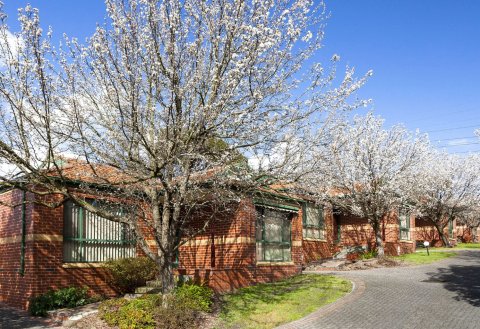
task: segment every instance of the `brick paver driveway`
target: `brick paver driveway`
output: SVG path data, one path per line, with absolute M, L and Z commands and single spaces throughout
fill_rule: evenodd
M 428 265 L 377 269 L 362 271 L 340 272 L 334 273 L 350 279 L 354 281 L 356 287 L 353 293 L 338 302 L 320 310 L 298 321 L 279 327 L 283 329 L 306 329 L 315 328 L 328 329 L 397 328 L 442 329 L 440 328 L 476 329 L 480 328 L 480 251 L 459 251 L 457 256 Z

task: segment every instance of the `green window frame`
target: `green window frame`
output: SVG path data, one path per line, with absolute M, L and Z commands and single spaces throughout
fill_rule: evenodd
M 302 215 L 303 233 L 303 238 L 308 239 L 321 240 L 325 240 L 325 228 L 324 211 L 323 207 L 318 206 L 311 204 L 306 203 L 303 207 Z
M 291 212 L 279 209 L 274 209 L 267 207 L 257 206 L 256 239 L 256 252 L 257 262 L 289 262 L 292 260 L 291 249 L 291 222 L 292 216 Z
M 400 211 L 398 219 L 399 223 L 399 239 L 402 240 L 410 240 L 410 215 L 408 212 L 404 211 Z
M 449 219 L 448 224 L 449 237 L 452 238 L 454 238 L 453 229 L 453 220 L 451 219 Z
M 65 263 L 74 262 L 104 262 L 110 260 L 136 256 L 136 240 L 134 234 L 125 223 L 121 223 L 109 220 L 92 213 L 68 200 L 64 205 L 63 251 L 63 259 Z M 87 200 L 93 204 L 98 204 L 98 202 L 91 200 Z

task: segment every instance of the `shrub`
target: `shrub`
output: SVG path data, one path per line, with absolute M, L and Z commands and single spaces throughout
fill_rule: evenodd
M 182 304 L 184 304 L 193 310 L 206 312 L 210 312 L 211 308 L 213 295 L 213 291 L 209 288 L 205 286 L 196 285 L 194 284 L 186 283 L 177 287 L 174 292 L 178 300 L 180 300 Z
M 129 301 L 123 298 L 109 300 L 102 303 L 99 308 L 99 315 L 109 326 L 117 326 L 121 329 L 128 329 L 132 328 L 139 329 L 151 329 L 155 328 L 155 320 L 154 318 L 155 310 L 161 306 L 162 296 L 155 294 L 147 295 Z
M 155 312 L 155 319 L 157 328 L 168 329 L 183 329 L 196 328 L 200 317 L 199 312 L 192 308 L 191 300 L 190 302 L 185 298 L 180 298 L 175 295 L 167 296 L 167 307 L 158 307 Z
M 109 326 L 116 326 L 122 329 L 134 328 L 139 329 L 150 329 L 154 328 L 171 329 L 193 328 L 201 316 L 200 312 L 206 312 L 210 311 L 212 303 L 213 291 L 207 287 L 190 284 L 183 284 L 176 288 L 173 294 L 164 296 L 157 294 L 148 294 L 136 299 L 128 300 L 124 298 L 113 299 L 102 302 L 99 307 L 99 315 Z M 163 298 L 165 298 L 165 304 Z
M 117 326 L 119 321 L 118 312 L 121 307 L 129 303 L 125 298 L 116 298 L 114 299 L 106 300 L 99 305 L 98 313 L 100 318 L 104 320 L 108 325 L 113 326 Z
M 105 264 L 111 275 L 111 279 L 110 283 L 121 293 L 131 293 L 135 291 L 135 288 L 145 285 L 146 281 L 154 279 L 156 274 L 156 265 L 154 261 L 147 257 L 137 257 L 133 258 L 127 258 L 109 261 Z
M 29 306 L 29 312 L 33 315 L 46 316 L 48 311 L 61 308 L 71 308 L 79 306 L 84 305 L 90 302 L 87 294 L 88 288 L 83 288 L 69 287 L 61 289 L 55 291 L 51 290 L 41 295 L 35 297 L 31 299 Z
M 372 251 L 365 251 L 361 256 L 362 259 L 369 259 L 376 258 L 377 256 L 377 252 L 374 250 L 370 250 Z

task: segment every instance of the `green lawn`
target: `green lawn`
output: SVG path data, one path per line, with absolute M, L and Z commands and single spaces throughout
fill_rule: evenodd
M 216 328 L 254 329 L 252 328 L 264 329 L 273 328 L 279 325 L 296 320 L 305 316 L 322 306 L 333 302 L 351 291 L 352 287 L 351 282 L 337 277 L 324 275 L 300 275 L 278 282 L 258 285 L 241 289 L 237 292 L 223 296 L 223 305 L 220 317 L 221 324 Z
M 430 255 L 427 255 L 427 250 L 422 250 L 415 253 L 406 254 L 399 256 L 393 258 L 404 261 L 411 264 L 427 264 L 447 258 L 451 257 L 456 255 L 456 253 L 451 251 L 433 251 L 435 252 L 430 251 Z
M 480 243 L 458 243 L 457 246 L 457 248 L 463 248 L 472 249 L 476 249 L 480 248 Z
M 476 249 L 480 248 L 480 243 L 458 243 L 457 245 L 452 248 L 453 247 L 432 247 L 431 246 L 430 251 L 453 251 L 456 249 Z M 423 248 L 419 250 L 424 250 Z

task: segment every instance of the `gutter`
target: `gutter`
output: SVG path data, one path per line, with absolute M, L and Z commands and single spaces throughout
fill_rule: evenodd
M 22 210 L 21 218 L 22 222 L 21 243 L 20 265 L 19 274 L 23 277 L 25 273 L 25 262 L 26 240 L 26 191 L 22 191 Z

